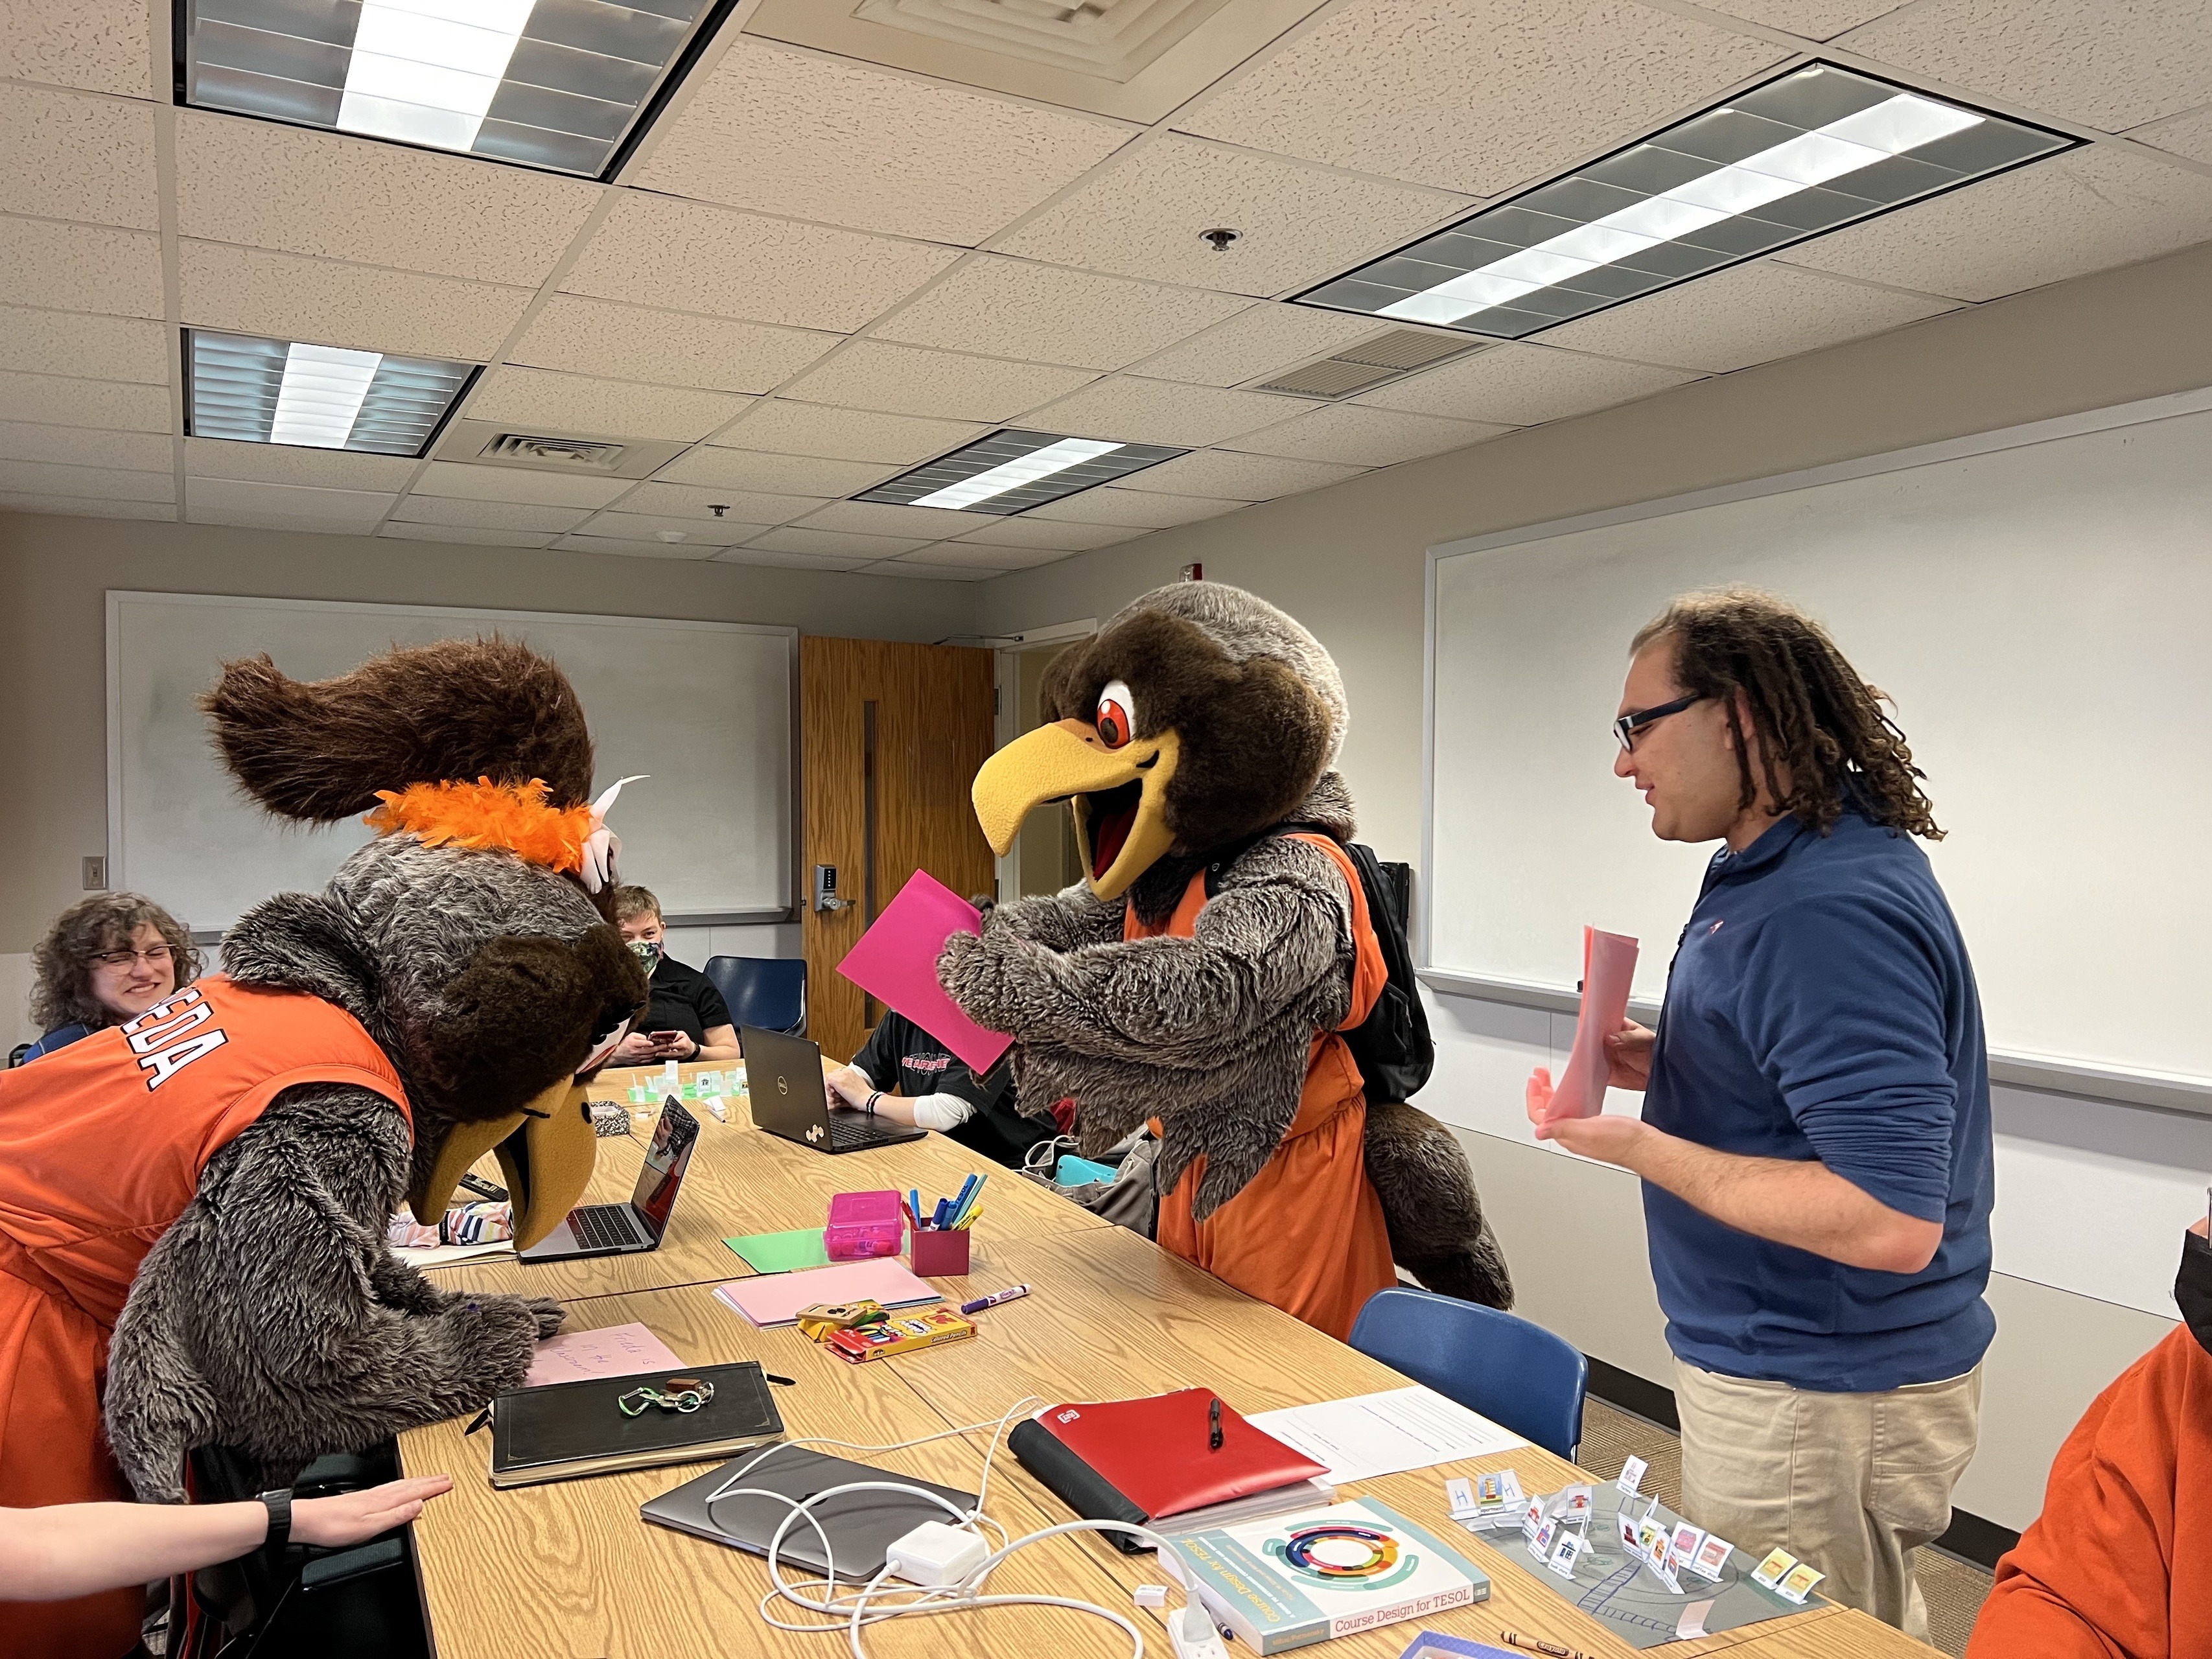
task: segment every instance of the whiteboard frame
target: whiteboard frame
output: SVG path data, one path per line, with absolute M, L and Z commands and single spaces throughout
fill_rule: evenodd
M 787 842 L 793 863 L 787 873 L 787 903 L 774 909 L 673 913 L 664 919 L 670 927 L 787 923 L 796 920 L 799 845 L 798 787 L 799 697 L 799 629 L 797 626 L 594 613 L 532 611 L 359 601 L 295 599 L 258 595 L 111 589 L 105 591 L 104 672 L 106 755 L 106 848 L 111 890 L 129 886 L 123 858 L 122 790 L 123 745 L 119 654 L 121 606 L 131 599 L 220 607 L 245 604 L 294 611 L 343 614 L 403 615 L 505 623 L 647 625 L 695 631 L 781 635 L 787 639 L 790 732 L 783 812 Z M 219 943 L 221 935 L 194 933 L 196 943 Z
M 1424 875 L 1416 952 L 1418 978 L 1435 991 L 1565 1013 L 1578 1011 L 1580 996 L 1573 987 L 1470 975 L 1437 967 L 1432 960 L 1435 848 L 1438 569 L 1443 562 L 1579 532 L 2078 436 L 2212 410 L 2212 387 L 2204 387 L 1501 531 L 1433 544 L 1426 551 L 1424 580 L 1424 628 L 1421 855 Z M 2089 1065 L 2032 1054 L 1990 1050 L 1988 1058 L 1991 1081 L 2037 1091 L 2094 1097 L 2160 1109 L 2212 1115 L 2212 1081 L 2148 1070 Z

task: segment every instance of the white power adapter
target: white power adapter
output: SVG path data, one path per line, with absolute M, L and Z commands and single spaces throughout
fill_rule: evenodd
M 910 1583 L 927 1587 L 939 1587 L 959 1583 L 991 1553 L 987 1542 L 975 1534 L 933 1521 L 923 1522 L 890 1544 L 885 1552 L 890 1574 Z
M 1201 1605 L 1188 1604 L 1164 1615 L 1169 1632 L 1178 1659 L 1227 1659 L 1226 1649 L 1214 1624 Z

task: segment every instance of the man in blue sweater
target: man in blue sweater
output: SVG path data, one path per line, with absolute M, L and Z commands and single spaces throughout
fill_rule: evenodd
M 1772 595 L 1735 589 L 1680 599 L 1637 636 L 1619 717 L 1616 772 L 1642 792 L 1662 840 L 1722 842 L 1676 949 L 1657 1032 L 1631 1024 L 1608 1040 L 1612 1085 L 1646 1091 L 1641 1120 L 1612 1114 L 1539 1125 L 1538 1135 L 1642 1177 L 1650 1258 L 1674 1358 L 1686 1514 L 1758 1554 L 1778 1544 L 1829 1575 L 1822 1591 L 1925 1639 L 1928 1626 L 1911 1553 L 1948 1526 L 1951 1492 L 1978 1441 L 1981 1361 L 1996 1325 L 1982 1295 L 1990 1269 L 1993 1153 L 1984 1032 L 1973 974 L 1956 923 L 1916 836 L 1941 837 L 1902 733 L 1818 624 Z M 1532 1116 L 1549 1097 L 1547 1075 L 1530 1085 Z

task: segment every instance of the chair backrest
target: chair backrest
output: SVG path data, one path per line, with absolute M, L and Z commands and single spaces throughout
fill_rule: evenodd
M 1486 1306 L 1417 1290 L 1397 1287 L 1376 1292 L 1361 1308 L 1349 1345 L 1569 1461 L 1575 1458 L 1581 1435 L 1588 1368 L 1583 1354 L 1565 1340 L 1530 1322 Z
M 805 1028 L 806 962 L 802 958 L 759 958 L 718 955 L 708 959 L 703 969 L 729 1006 L 733 1025 L 802 1036 Z

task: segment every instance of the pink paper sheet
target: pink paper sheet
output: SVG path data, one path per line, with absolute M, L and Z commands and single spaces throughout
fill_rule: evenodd
M 1567 1066 L 1554 1092 L 1546 1121 L 1596 1115 L 1603 1110 L 1609 1064 L 1603 1045 L 1605 1037 L 1620 1030 L 1624 1020 L 1638 951 L 1638 939 L 1584 927 L 1585 957 L 1581 1002 L 1574 1043 Z
M 817 1304 L 830 1304 L 872 1299 L 888 1308 L 939 1301 L 941 1295 L 896 1258 L 874 1258 L 818 1268 L 730 1281 L 716 1287 L 716 1297 L 759 1327 L 792 1323 L 800 1309 Z
M 527 1387 L 657 1371 L 681 1372 L 685 1364 L 641 1322 L 564 1333 L 541 1343 L 523 1384 Z
M 1012 1036 L 986 1030 L 971 1021 L 944 991 L 936 978 L 936 963 L 945 942 L 955 932 L 981 933 L 979 911 L 925 872 L 917 872 L 837 967 L 842 975 L 933 1036 L 979 1074 L 989 1070 L 1012 1045 Z

